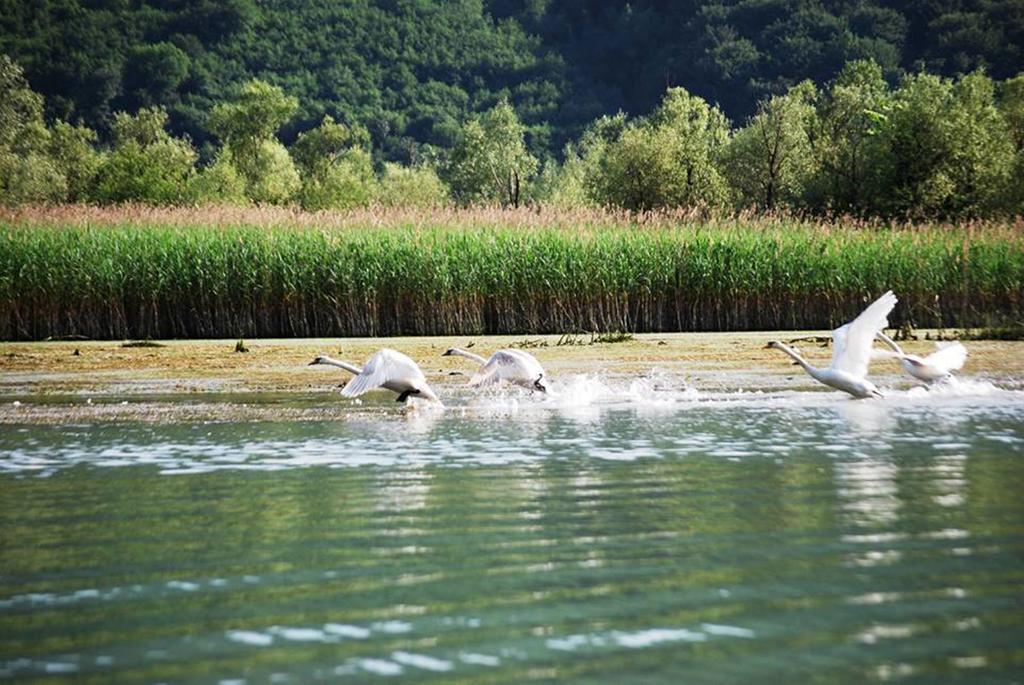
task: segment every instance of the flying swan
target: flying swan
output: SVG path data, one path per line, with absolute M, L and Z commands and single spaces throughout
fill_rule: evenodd
M 898 344 L 882 332 L 878 332 L 876 337 L 891 348 L 892 352 L 876 351 L 877 354 L 898 359 L 905 371 L 914 377 L 926 383 L 931 383 L 952 376 L 952 372 L 961 368 L 964 364 L 968 353 L 965 347 L 959 342 L 955 342 L 945 345 L 937 345 L 939 349 L 926 357 L 910 354 L 905 354 Z
M 450 348 L 441 356 L 461 356 L 479 363 L 480 368 L 467 384 L 471 387 L 478 387 L 504 381 L 546 393 L 549 388 L 545 379 L 545 371 L 536 358 L 524 351 L 513 349 L 504 349 L 494 352 L 489 359 L 459 348 Z
M 341 394 L 345 397 L 356 397 L 376 388 L 382 387 L 397 393 L 396 401 L 404 402 L 412 395 L 437 402 L 441 402 L 427 383 L 424 375 L 418 366 L 411 358 L 397 351 L 385 348 L 376 352 L 366 363 L 362 370 L 358 366 L 323 355 L 319 355 L 308 365 L 327 365 L 339 367 L 356 375 L 342 390 Z
M 778 341 L 772 341 L 765 347 L 781 350 L 792 358 L 811 376 L 823 384 L 848 393 L 858 398 L 883 397 L 875 385 L 866 379 L 868 367 L 872 352 L 872 344 L 876 334 L 888 325 L 887 317 L 898 300 L 892 291 L 887 291 L 851 322 L 833 330 L 833 355 L 829 368 L 817 368 L 808 363 L 793 349 Z

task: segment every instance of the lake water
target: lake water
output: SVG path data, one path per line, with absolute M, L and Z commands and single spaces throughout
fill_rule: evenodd
M 703 393 L 669 377 L 604 382 L 580 377 L 547 400 L 508 390 L 479 396 L 450 392 L 447 411 L 403 411 L 382 394 L 359 404 L 321 394 L 299 402 L 342 404 L 352 412 L 324 421 L 194 422 L 100 422 L 69 426 L 0 426 L 0 679 L 13 681 L 159 683 L 446 682 L 726 683 L 1021 682 L 1024 676 L 1024 392 L 976 382 L 941 391 L 899 390 L 880 401 L 854 401 L 830 392 Z

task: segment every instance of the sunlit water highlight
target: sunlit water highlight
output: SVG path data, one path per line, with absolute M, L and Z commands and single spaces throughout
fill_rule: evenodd
M 706 392 L 666 373 L 634 378 L 569 377 L 552 398 L 504 388 L 477 395 L 446 387 L 447 408 L 400 409 L 384 395 L 367 397 L 342 419 L 329 421 L 128 423 L 3 427 L 0 438 L 0 679 L 86 682 L 304 683 L 313 681 L 564 682 L 1018 682 L 1024 665 L 1024 467 L 1024 393 L 973 380 L 946 388 L 889 390 L 883 401 L 853 401 L 829 392 Z

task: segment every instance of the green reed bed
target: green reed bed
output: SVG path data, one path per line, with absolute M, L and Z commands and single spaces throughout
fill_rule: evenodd
M 977 326 L 1021 320 L 1024 307 L 1024 240 L 1018 227 L 848 227 L 806 224 L 791 220 L 635 220 L 614 216 L 581 221 L 495 220 L 482 216 L 432 222 L 430 217 L 358 224 L 302 223 L 183 225 L 171 221 L 53 222 L 0 219 L 0 338 L 11 340 L 78 334 L 96 338 L 160 338 L 417 335 L 491 333 L 539 333 L 589 330 L 692 331 L 828 328 L 848 320 L 885 289 L 892 288 L 902 300 L 890 321 L 928 327 Z

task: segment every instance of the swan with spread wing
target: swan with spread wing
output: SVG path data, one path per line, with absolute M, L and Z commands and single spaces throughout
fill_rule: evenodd
M 792 358 L 811 376 L 820 382 L 833 388 L 844 391 L 857 398 L 881 398 L 882 394 L 873 383 L 866 379 L 874 337 L 889 324 L 887 318 L 897 302 L 897 298 L 891 291 L 887 291 L 851 322 L 833 330 L 833 357 L 828 368 L 819 368 L 810 364 L 790 347 L 778 341 L 771 341 L 766 347 L 780 350 Z
M 912 376 L 926 383 L 930 383 L 951 377 L 953 371 L 961 369 L 966 361 L 968 353 L 965 347 L 959 342 L 954 342 L 943 345 L 937 344 L 938 350 L 924 357 L 911 354 L 906 354 L 896 342 L 880 331 L 876 337 L 890 348 L 892 352 L 877 350 L 876 355 L 898 359 L 906 372 Z
M 476 362 L 480 367 L 467 384 L 471 387 L 479 387 L 504 381 L 546 393 L 549 387 L 545 379 L 545 371 L 537 359 L 530 354 L 521 350 L 511 349 L 502 349 L 495 352 L 487 359 L 480 355 L 458 348 L 450 348 L 441 356 L 460 356 Z
M 355 374 L 354 378 L 346 384 L 340 393 L 345 397 L 356 397 L 379 387 L 398 393 L 397 402 L 404 402 L 410 397 L 418 397 L 437 402 L 441 401 L 429 386 L 424 375 L 418 366 L 411 358 L 397 351 L 385 348 L 376 352 L 362 368 L 344 361 L 337 360 L 325 355 L 319 355 L 309 364 L 334 366 Z

